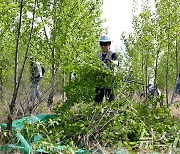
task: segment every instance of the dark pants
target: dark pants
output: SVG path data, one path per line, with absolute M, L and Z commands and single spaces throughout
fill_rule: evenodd
M 95 102 L 99 103 L 103 101 L 103 99 L 104 95 L 107 99 L 108 97 L 108 101 L 111 102 L 113 99 L 114 101 L 114 95 L 113 90 L 105 88 L 96 88 L 96 91 Z
M 180 84 L 177 84 L 175 88 L 175 94 L 176 94 L 180 95 Z
M 30 100 L 33 102 L 35 102 L 35 99 L 37 96 L 38 100 L 41 96 L 41 94 L 38 88 L 39 88 L 39 84 L 42 78 L 40 77 L 38 78 L 36 78 L 36 79 L 32 81 L 31 90 L 32 90 L 31 93 Z

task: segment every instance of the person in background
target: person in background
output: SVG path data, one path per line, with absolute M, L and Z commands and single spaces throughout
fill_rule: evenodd
M 98 55 L 98 59 L 104 63 L 106 68 L 104 69 L 109 69 L 114 71 L 115 73 L 115 66 L 119 66 L 118 57 L 117 53 L 116 53 L 112 51 L 110 51 L 111 41 L 110 37 L 106 35 L 102 35 L 100 38 L 99 42 L 100 42 L 101 51 Z M 105 95 L 106 99 L 107 97 L 109 102 L 110 102 L 115 99 L 113 89 L 111 89 L 104 87 L 105 88 L 96 87 L 96 91 L 95 102 L 98 103 L 102 102 Z M 109 83 L 112 84 L 114 83 Z
M 39 85 L 41 80 L 44 75 L 45 71 L 44 67 L 42 67 L 40 63 L 36 61 L 33 60 L 33 58 L 30 58 L 30 75 L 31 89 L 30 100 L 32 103 L 32 105 L 30 110 L 32 110 L 35 104 L 35 99 L 37 98 L 40 104 L 42 102 L 41 98 L 41 94 L 39 90 Z
M 154 97 L 159 96 L 161 95 L 161 91 L 156 87 L 152 84 L 149 84 L 147 88 L 147 93 L 146 91 L 142 92 L 140 96 L 141 97 L 145 96 L 144 97 L 146 96 L 146 92 L 147 94 L 147 96 L 148 98 L 154 96 L 152 97 L 156 96 Z
M 174 92 L 176 96 L 179 95 L 180 95 L 180 73 L 179 73 L 176 81 L 175 92 Z

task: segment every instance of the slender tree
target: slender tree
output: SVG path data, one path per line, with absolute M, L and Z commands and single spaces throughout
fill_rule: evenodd
M 12 124 L 12 117 L 14 110 L 16 97 L 17 95 L 17 75 L 18 63 L 18 59 L 19 45 L 20 37 L 21 29 L 22 17 L 23 1 L 24 0 L 21 0 L 20 2 L 20 6 L 19 21 L 18 30 L 16 44 L 15 56 L 14 69 L 14 90 L 13 97 L 10 104 L 9 108 L 10 112 L 10 115 L 8 117 L 8 129 L 11 130 Z
M 14 112 L 14 108 L 16 104 L 16 100 L 18 93 L 19 88 L 21 81 L 22 75 L 24 71 L 25 64 L 27 59 L 27 57 L 30 47 L 34 25 L 34 21 L 36 8 L 36 4 L 37 0 L 34 1 L 34 5 L 33 16 L 32 20 L 30 33 L 25 54 L 23 63 L 22 67 L 20 71 L 20 74 L 17 81 L 16 77 L 17 79 L 17 74 L 18 58 L 18 50 L 20 38 L 21 25 L 22 19 L 22 12 L 23 4 L 23 0 L 21 1 L 20 10 L 20 17 L 19 21 L 18 34 L 16 47 L 15 58 L 15 65 L 14 80 L 15 84 L 14 82 L 14 91 L 13 96 L 11 102 L 9 106 L 10 114 L 8 117 L 9 120 L 8 125 L 8 129 L 10 130 L 12 126 L 12 116 Z
M 53 26 L 52 37 L 53 47 L 51 51 L 51 59 L 52 63 L 51 66 L 52 64 L 51 69 L 51 74 L 52 78 L 51 85 L 51 89 L 48 100 L 47 104 L 48 102 L 48 107 L 50 110 L 50 112 L 52 107 L 54 95 L 55 89 L 55 75 L 56 77 L 55 70 L 55 52 L 56 36 L 56 0 L 54 0 L 53 5 L 53 13 L 54 11 L 53 16 Z
M 154 84 L 159 86 L 163 92 L 165 89 L 166 97 L 166 103 L 168 107 L 169 102 L 168 98 L 169 92 L 172 88 L 174 84 L 174 77 L 177 71 L 177 63 L 176 59 L 178 59 L 176 51 L 178 51 L 175 41 L 180 39 L 176 35 L 178 27 L 177 21 L 179 20 L 178 15 L 179 4 L 178 6 L 177 3 L 180 3 L 175 0 L 171 1 L 165 0 L 167 1 L 158 0 L 160 1 L 155 1 L 155 6 L 156 8 L 154 12 L 149 8 L 148 1 L 144 1 L 142 13 L 138 15 L 134 16 L 133 23 L 133 30 L 134 28 L 133 34 L 129 37 L 125 39 L 124 38 L 127 51 L 126 53 L 128 58 L 129 64 L 134 64 L 133 69 L 137 72 L 141 72 L 141 78 L 144 79 L 144 84 L 147 85 L 150 79 L 154 77 Z M 136 71 L 140 68 L 142 68 L 141 71 Z M 132 36 L 134 41 L 132 45 Z M 135 66 L 139 66 L 136 69 Z
M 1 66 L 0 68 L 0 99 L 2 102 L 3 96 L 3 77 L 2 72 L 3 70 Z

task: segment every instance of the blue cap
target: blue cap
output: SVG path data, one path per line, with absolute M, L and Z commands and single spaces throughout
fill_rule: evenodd
M 100 42 L 111 42 L 111 41 L 110 37 L 106 35 L 102 35 L 100 38 Z

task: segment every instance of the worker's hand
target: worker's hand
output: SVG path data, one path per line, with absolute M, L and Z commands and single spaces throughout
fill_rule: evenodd
M 105 58 L 104 63 L 111 63 L 111 60 L 110 59 L 106 59 Z

